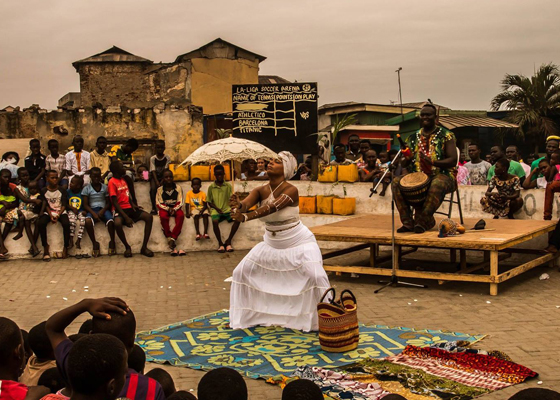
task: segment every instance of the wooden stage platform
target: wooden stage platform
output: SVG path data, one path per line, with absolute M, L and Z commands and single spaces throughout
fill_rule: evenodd
M 460 281 L 490 283 L 490 295 L 498 295 L 498 284 L 540 265 L 548 262 L 553 263 L 560 254 L 548 254 L 540 250 L 514 248 L 514 246 L 555 230 L 556 221 L 488 219 L 485 226 L 488 231 L 470 232 L 455 237 L 439 238 L 436 229 L 421 234 L 407 233 L 397 233 L 395 237 L 396 265 L 396 276 L 406 278 L 435 279 L 439 281 Z M 368 248 L 370 249 L 370 267 L 356 266 L 335 266 L 325 265 L 324 269 L 328 271 L 391 276 L 391 268 L 379 268 L 377 264 L 391 260 L 391 256 L 379 257 L 379 245 L 391 245 L 391 215 L 366 215 L 338 222 L 311 228 L 317 240 L 356 243 L 361 243 L 347 249 L 330 252 L 324 255 L 324 259 L 335 257 Z M 417 250 L 419 248 L 427 248 L 450 249 L 451 262 L 456 262 L 456 251 L 460 254 L 457 272 L 439 272 L 404 270 L 400 268 L 402 257 Z M 536 258 L 501 273 L 499 269 L 499 262 L 511 257 L 512 253 L 532 254 Z M 473 265 L 467 265 L 466 250 L 484 252 L 484 261 Z M 473 227 L 478 220 L 465 218 L 465 227 L 469 229 Z M 489 270 L 489 274 L 472 274 L 482 269 Z M 402 225 L 396 215 L 396 229 Z

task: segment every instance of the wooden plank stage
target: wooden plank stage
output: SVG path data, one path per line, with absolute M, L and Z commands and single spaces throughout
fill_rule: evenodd
M 498 284 L 545 263 L 554 261 L 560 254 L 548 254 L 541 250 L 517 249 L 514 246 L 550 232 L 554 230 L 556 222 L 548 221 L 529 220 L 487 219 L 486 224 L 486 231 L 470 232 L 455 237 L 439 238 L 436 229 L 421 234 L 409 233 L 396 233 L 395 238 L 395 264 L 398 277 L 429 279 L 441 281 L 461 281 L 490 283 L 490 295 L 498 295 Z M 370 247 L 370 266 L 324 266 L 325 270 L 329 271 L 391 276 L 391 269 L 375 267 L 381 262 L 388 261 L 391 257 L 379 257 L 379 245 L 391 245 L 391 215 L 364 215 L 362 216 L 311 228 L 317 240 L 354 243 L 358 244 L 344 250 L 338 250 L 324 255 L 324 259 L 331 258 Z M 452 263 L 456 261 L 456 251 L 460 250 L 459 271 L 454 273 L 402 270 L 400 264 L 402 255 L 414 252 L 418 248 L 428 248 L 449 249 Z M 500 274 L 498 262 L 510 257 L 512 253 L 534 254 L 535 258 L 514 268 Z M 484 252 L 484 262 L 467 266 L 466 250 Z M 473 227 L 478 220 L 474 219 L 465 219 L 465 226 L 468 230 Z M 489 274 L 473 274 L 471 273 L 489 267 Z M 402 225 L 396 216 L 396 229 Z M 407 251 L 402 247 L 411 247 Z

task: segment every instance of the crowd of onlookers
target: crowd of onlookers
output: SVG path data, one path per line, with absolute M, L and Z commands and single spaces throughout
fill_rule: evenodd
M 144 256 L 152 257 L 153 253 L 148 246 L 153 224 L 153 216 L 157 214 L 172 257 L 186 255 L 185 251 L 177 248 L 177 240 L 182 230 L 185 218 L 193 218 L 197 241 L 210 239 L 208 232 L 211 220 L 219 252 L 234 252 L 232 242 L 240 224 L 232 219 L 229 201 L 233 188 L 225 179 L 226 170 L 222 164 L 213 168 L 215 179 L 206 192 L 202 191 L 202 180 L 191 176 L 191 190 L 184 194 L 182 187 L 174 182 L 174 173 L 169 169 L 171 160 L 165 152 L 165 141 L 155 141 L 155 153 L 147 163 L 134 163 L 133 154 L 139 147 L 138 141 L 133 138 L 120 145 L 109 146 L 106 137 L 98 137 L 92 151 L 85 151 L 83 137 L 75 136 L 69 150 L 62 154 L 57 140 L 52 139 L 47 142 L 48 154 L 44 156 L 39 139 L 32 139 L 23 166 L 19 166 L 19 155 L 11 151 L 5 152 L 0 163 L 0 218 L 4 225 L 0 238 L 0 260 L 9 257 L 6 241 L 10 232 L 15 231 L 13 239 L 18 241 L 25 233 L 30 243 L 29 252 L 34 258 L 42 253 L 38 243 L 40 237 L 44 261 L 67 257 L 70 249 L 75 248 L 77 258 L 99 257 L 101 253 L 94 229 L 96 223 L 104 224 L 109 234 L 108 255 L 116 255 L 116 236 L 123 243 L 125 258 L 133 255 L 124 230 L 142 220 L 145 224 L 141 252 Z M 498 218 L 503 217 L 511 218 L 523 205 L 521 189 L 545 189 L 544 220 L 551 220 L 554 193 L 560 191 L 560 137 L 547 137 L 546 156 L 530 155 L 524 162 L 516 146 L 493 146 L 489 155 L 482 159 L 480 146 L 472 142 L 468 147 L 468 162 L 464 153 L 460 153 L 457 168 L 457 181 L 459 185 L 485 185 L 489 188 L 481 201 L 482 209 Z M 332 165 L 356 165 L 360 182 L 372 182 L 381 186 L 380 195 L 384 195 L 393 177 L 405 173 L 398 160 L 394 161 L 398 151 L 393 149 L 376 153 L 369 140 L 350 135 L 347 146 L 338 143 L 333 149 Z M 234 172 L 234 176 L 246 181 L 267 179 L 267 160 L 245 160 L 241 167 L 241 173 Z M 61 224 L 64 241 L 62 252 L 50 252 L 48 237 L 48 225 Z M 149 182 L 151 212 L 144 211 L 138 204 L 135 187 L 137 181 Z M 311 157 L 307 157 L 294 178 L 298 180 L 312 180 Z M 91 255 L 81 251 L 81 242 L 85 231 L 94 247 Z M 222 238 L 219 224 L 225 221 L 233 223 L 228 237 Z
M 135 315 L 126 302 L 118 298 L 102 298 L 83 300 L 54 314 L 48 319 L 31 328 L 29 332 L 20 329 L 15 321 L 0 316 L 0 400 L 113 400 L 119 398 L 134 400 L 206 400 L 247 400 L 249 396 L 245 381 L 237 371 L 224 367 L 215 369 L 205 374 L 199 382 L 195 396 L 192 390 L 178 389 L 171 375 L 163 368 L 153 368 L 146 372 L 146 356 L 143 349 L 135 344 L 136 326 Z M 288 383 L 282 391 L 282 400 L 323 400 L 322 390 L 314 382 L 299 378 Z M 559 400 L 560 394 L 547 389 L 525 389 L 512 396 L 512 400 L 540 399 L 545 400 Z M 92 318 L 85 321 L 77 333 L 68 334 L 67 329 L 79 316 L 87 312 Z M 402 395 L 390 394 L 382 398 L 388 400 L 403 400 Z

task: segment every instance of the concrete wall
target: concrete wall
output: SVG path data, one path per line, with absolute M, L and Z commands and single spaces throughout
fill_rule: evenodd
M 174 106 L 166 106 L 162 103 L 161 107 L 134 109 L 112 107 L 105 109 L 87 108 L 50 111 L 36 109 L 7 113 L 0 113 L 0 139 L 31 138 L 40 138 L 44 152 L 47 152 L 47 143 L 49 139 L 57 139 L 60 143 L 61 151 L 69 147 L 74 136 L 79 134 L 84 136 L 86 150 L 94 148 L 97 137 L 102 135 L 122 142 L 131 137 L 139 139 L 165 139 L 169 154 L 174 161 L 180 162 L 203 143 L 202 113 L 195 107 L 178 108 Z M 56 127 L 68 133 L 64 135 L 53 132 Z
M 390 214 L 390 192 L 384 197 L 368 197 L 371 185 L 358 183 L 346 185 L 348 196 L 357 197 L 357 215 L 346 217 L 327 215 L 302 215 L 302 221 L 309 227 L 321 225 L 369 213 L 374 214 Z M 217 244 L 211 227 L 209 233 L 212 240 L 194 241 L 195 232 L 193 223 L 191 219 L 185 221 L 183 231 L 177 243 L 179 247 L 187 251 L 213 250 L 217 249 Z M 250 249 L 261 240 L 264 232 L 264 224 L 257 220 L 241 225 L 233 244 L 236 249 Z M 491 215 L 483 213 L 478 205 L 478 201 L 486 189 L 480 186 L 461 187 L 461 198 L 463 206 L 463 211 L 466 218 L 491 218 Z M 521 219 L 542 219 L 542 206 L 544 199 L 544 190 L 539 190 L 523 191 L 526 207 L 515 217 Z M 168 251 L 165 239 L 161 231 L 159 220 L 155 217 L 150 243 L 150 248 L 155 251 L 162 252 Z M 125 228 L 128 240 L 132 245 L 134 253 L 139 252 L 143 233 L 143 223 L 141 222 L 131 228 Z M 11 239 L 11 234 L 5 244 L 14 257 L 28 257 L 27 251 L 30 246 L 25 238 L 15 242 Z M 149 191 L 149 185 L 145 183 L 136 183 L 136 190 L 140 205 L 146 210 L 150 210 Z M 49 240 L 53 252 L 62 248 L 62 235 L 60 226 L 49 226 Z M 101 224 L 95 227 L 96 234 L 103 254 L 107 254 L 108 236 L 105 227 Z M 312 194 L 331 194 L 332 185 L 313 182 L 311 186 Z M 528 246 L 536 248 L 544 247 L 546 238 L 544 236 L 531 242 Z M 306 182 L 293 182 L 298 188 L 301 195 L 305 195 L 309 186 Z M 335 248 L 348 245 L 331 242 L 321 242 L 320 247 L 325 248 Z M 560 218 L 560 200 L 555 199 L 554 219 Z M 91 253 L 91 246 L 89 238 L 85 237 L 83 241 L 83 250 Z M 223 237 L 229 234 L 230 224 L 222 223 L 221 228 Z M 190 182 L 180 182 L 185 192 L 190 190 Z M 247 191 L 263 183 L 250 182 Z M 343 190 L 338 185 L 334 190 L 334 194 L 341 195 Z M 124 251 L 117 238 L 119 255 Z M 236 183 L 236 191 L 243 191 L 240 184 Z M 205 191 L 210 182 L 205 182 L 202 189 Z M 454 212 L 453 219 L 458 220 L 458 213 Z M 399 223 L 397 218 L 397 227 Z
M 212 59 L 204 58 L 195 58 L 191 60 L 192 62 L 192 75 L 191 79 L 192 91 L 192 103 L 203 108 L 204 114 L 212 114 L 223 113 L 232 111 L 231 92 L 231 85 L 236 84 L 258 84 L 258 78 L 259 64 L 258 60 L 252 61 L 242 58 L 236 59 L 216 58 Z

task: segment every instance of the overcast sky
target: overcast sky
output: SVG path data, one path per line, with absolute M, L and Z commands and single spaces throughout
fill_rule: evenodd
M 488 109 L 491 98 L 500 90 L 499 82 L 505 73 L 531 74 L 541 63 L 560 62 L 560 2 L 556 0 L 390 0 L 386 1 L 368 0 L 289 0 L 279 1 L 257 0 L 213 1 L 170 0 L 164 1 L 130 0 L 18 0 L 0 2 L 0 108 L 9 105 L 26 107 L 36 102 L 46 108 L 55 108 L 60 97 L 70 91 L 79 91 L 79 79 L 71 63 L 105 50 L 113 45 L 154 61 L 171 62 L 178 55 L 194 49 L 218 37 L 267 57 L 261 65 L 261 74 L 279 75 L 290 80 L 318 82 L 320 103 L 355 101 L 386 104 L 398 98 L 396 68 L 402 67 L 403 102 L 423 101 L 430 97 L 434 102 L 456 109 Z

